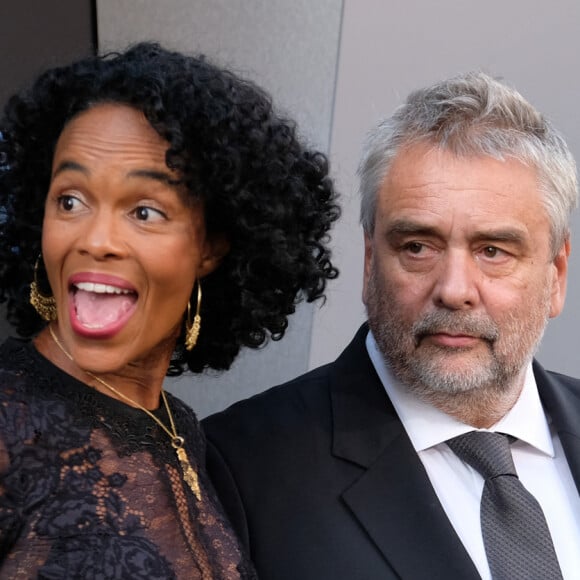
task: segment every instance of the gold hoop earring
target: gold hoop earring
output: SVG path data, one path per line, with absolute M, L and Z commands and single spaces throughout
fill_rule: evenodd
M 56 302 L 53 296 L 45 296 L 40 291 L 38 283 L 38 269 L 41 256 L 39 255 L 35 263 L 34 268 L 33 280 L 30 285 L 30 294 L 29 301 L 39 315 L 47 322 L 53 321 L 57 319 L 57 315 Z
M 201 288 L 201 284 L 199 280 L 197 280 L 197 299 L 196 312 L 192 323 L 191 318 L 191 303 L 188 301 L 188 305 L 186 325 L 185 346 L 186 350 L 190 351 L 195 347 L 200 333 L 201 321 L 200 313 L 202 296 Z

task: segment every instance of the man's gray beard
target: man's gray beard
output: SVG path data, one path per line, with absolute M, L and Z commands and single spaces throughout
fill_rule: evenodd
M 549 305 L 549 287 L 537 305 L 528 305 L 525 317 L 522 310 L 516 314 L 510 314 L 500 327 L 488 316 L 468 312 L 440 309 L 430 312 L 410 326 L 397 316 L 401 309 L 389 291 L 378 288 L 374 271 L 368 285 L 367 309 L 369 324 L 382 355 L 394 374 L 415 394 L 426 400 L 447 395 L 467 394 L 472 393 L 478 401 L 488 398 L 492 399 L 511 389 L 536 351 L 548 321 Z M 439 332 L 450 332 L 480 337 L 487 344 L 488 352 L 473 353 L 470 348 L 446 347 L 421 342 L 424 336 Z M 462 351 L 469 354 L 472 364 L 454 370 L 453 359 L 462 355 Z

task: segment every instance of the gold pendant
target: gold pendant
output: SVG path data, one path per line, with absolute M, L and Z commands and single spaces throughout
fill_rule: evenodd
M 183 472 L 183 478 L 194 494 L 198 501 L 201 501 L 201 492 L 200 490 L 198 476 L 196 472 L 192 467 L 187 456 L 186 452 L 183 447 L 183 440 L 180 436 L 173 440 L 173 445 L 176 450 L 177 456 Z

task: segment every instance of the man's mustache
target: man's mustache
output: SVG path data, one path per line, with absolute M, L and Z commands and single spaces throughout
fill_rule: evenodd
M 499 337 L 499 330 L 496 324 L 488 317 L 468 313 L 440 310 L 431 312 L 427 314 L 413 324 L 412 331 L 416 344 L 419 344 L 425 336 L 442 333 L 454 335 L 459 334 L 471 336 L 485 340 L 490 343 L 495 342 Z

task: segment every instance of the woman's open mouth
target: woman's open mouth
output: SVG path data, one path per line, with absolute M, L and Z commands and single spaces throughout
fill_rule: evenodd
M 139 295 L 134 290 L 112 284 L 88 281 L 77 281 L 70 284 L 69 295 L 69 309 L 73 330 L 84 336 L 98 338 L 107 338 L 119 332 L 125 325 L 134 312 Z

